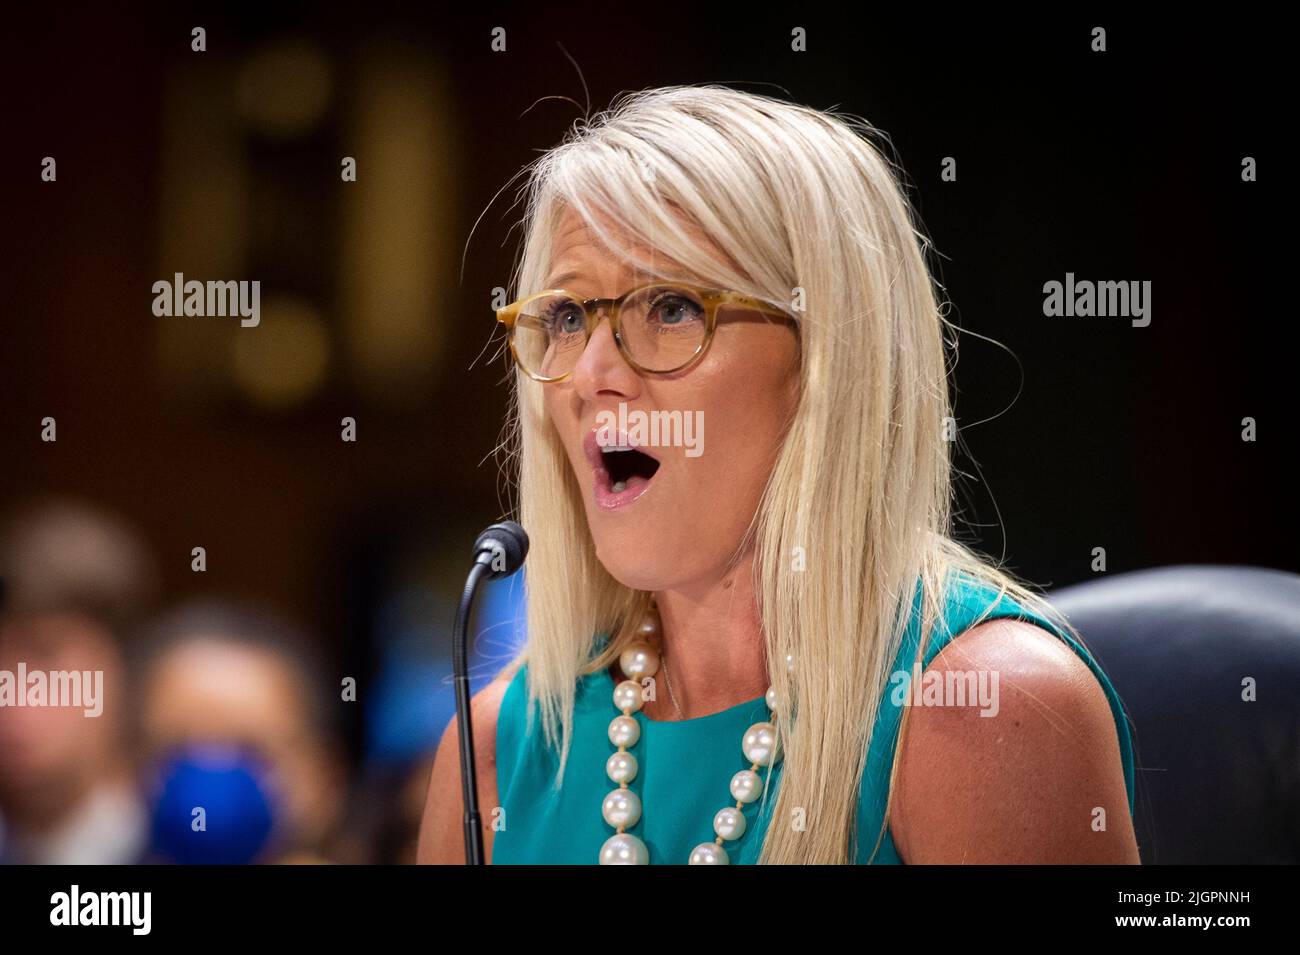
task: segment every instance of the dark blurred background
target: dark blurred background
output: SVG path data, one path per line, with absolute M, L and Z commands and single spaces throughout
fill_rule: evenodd
M 450 621 L 475 533 L 512 506 L 497 450 L 507 404 L 506 365 L 494 359 L 493 289 L 506 285 L 519 237 L 511 178 L 587 109 L 600 110 L 620 91 L 707 80 L 861 114 L 891 137 L 964 338 L 956 374 L 964 535 L 1036 583 L 1054 587 L 1093 577 L 1094 548 L 1105 547 L 1108 573 L 1173 563 L 1241 563 L 1300 570 L 1291 453 L 1297 434 L 1289 393 L 1293 325 L 1275 227 L 1282 207 L 1281 33 L 1260 20 L 1146 24 L 1127 17 L 850 19 L 847 9 L 672 8 L 563 10 L 547 5 L 397 13 L 373 6 L 291 11 L 211 6 L 11 13 L 5 39 L 4 268 L 7 301 L 0 344 L 0 506 L 21 514 L 40 495 L 57 494 L 119 521 L 149 555 L 155 583 L 122 620 L 91 616 L 125 656 L 167 673 L 146 635 L 160 610 L 190 607 L 189 629 L 248 647 L 245 630 L 297 635 L 304 652 L 279 664 L 286 673 L 320 672 L 329 714 L 313 731 L 327 740 L 342 815 L 318 819 L 297 848 L 349 862 L 409 860 L 429 755 L 454 708 L 448 682 Z M 250 847 L 277 802 L 258 789 L 255 762 L 278 745 L 224 725 L 181 732 L 182 742 L 236 741 L 262 754 L 214 762 L 191 747 L 172 759 L 150 810 L 220 777 L 247 816 Z M 245 330 L 235 318 L 155 318 L 151 285 L 180 271 L 187 278 L 261 280 L 261 326 Z M 1044 318 L 1042 285 L 1069 272 L 1084 280 L 1151 280 L 1153 320 L 1145 329 L 1118 318 Z M 475 687 L 495 674 L 520 639 L 521 581 L 492 584 L 477 625 Z M 159 704 L 198 693 L 160 680 Z M 1091 27 L 1107 27 L 1108 52 L 1090 52 Z M 1242 157 L 1256 157 L 1260 181 L 1241 182 Z M 807 28 L 808 52 L 790 52 L 794 26 Z M 944 156 L 957 157 L 958 181 L 939 180 Z M 340 181 L 342 157 L 356 157 L 357 182 Z M 285 688 L 271 708 L 308 709 Z M 176 741 L 163 732 L 149 750 L 159 761 Z M 1257 419 L 1258 441 L 1242 441 L 1242 418 Z M 57 159 L 57 182 L 40 179 L 45 156 Z M 56 419 L 57 442 L 41 441 L 43 418 Z M 228 646 L 212 666 L 241 670 Z M 191 50 L 193 27 L 206 30 L 206 52 Z M 192 570 L 192 548 L 206 548 L 206 571 Z M 492 51 L 493 28 L 506 29 L 506 51 Z M 343 418 L 355 418 L 356 441 L 342 441 Z M 346 679 L 356 680 L 356 702 L 339 700 Z M 225 602 L 205 618 L 195 601 Z M 31 790 L 10 805 L 41 802 Z

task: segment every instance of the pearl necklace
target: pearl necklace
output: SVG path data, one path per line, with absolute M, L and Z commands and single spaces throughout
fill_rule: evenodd
M 607 777 L 619 785 L 602 800 L 602 816 L 616 831 L 601 846 L 599 861 L 602 865 L 614 864 L 649 865 L 649 850 L 641 839 L 625 830 L 636 825 L 641 816 L 641 800 L 627 785 L 638 775 L 638 759 L 627 750 L 640 740 L 640 724 L 631 714 L 643 708 L 641 679 L 655 675 L 659 668 L 662 636 L 657 613 L 652 608 L 638 629 L 638 639 L 619 656 L 619 668 L 626 678 L 613 690 L 613 703 L 619 714 L 609 724 L 608 737 L 617 749 L 606 762 Z M 771 715 L 775 713 L 775 693 L 770 685 L 765 695 L 770 721 L 755 723 L 742 735 L 741 750 L 752 767 L 737 772 L 731 780 L 730 791 L 737 805 L 724 807 L 714 815 L 713 826 L 717 839 L 695 846 L 687 862 L 692 865 L 726 865 L 731 863 L 723 842 L 741 839 L 748 827 L 742 809 L 762 796 L 764 783 L 756 770 L 780 762 Z

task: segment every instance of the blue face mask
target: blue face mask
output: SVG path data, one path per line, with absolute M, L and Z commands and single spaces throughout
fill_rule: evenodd
M 270 845 L 278 811 L 269 782 L 269 769 L 251 750 L 231 744 L 189 744 L 166 755 L 156 768 L 151 795 L 151 858 L 160 863 L 240 865 L 260 861 Z

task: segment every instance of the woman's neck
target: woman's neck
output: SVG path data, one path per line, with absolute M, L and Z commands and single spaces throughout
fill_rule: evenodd
M 667 721 L 696 718 L 716 713 L 765 694 L 769 684 L 764 641 L 753 584 L 753 550 L 722 576 L 698 588 L 659 591 L 655 596 L 662 624 L 663 646 L 661 665 L 656 677 L 654 700 L 645 702 L 643 711 L 648 719 Z

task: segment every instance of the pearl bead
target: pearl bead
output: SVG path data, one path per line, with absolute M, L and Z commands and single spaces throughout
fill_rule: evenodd
M 645 677 L 655 675 L 660 665 L 660 660 L 658 651 L 648 645 L 631 646 L 623 651 L 619 659 L 619 667 L 623 674 L 631 680 L 638 681 Z
M 641 638 L 639 642 L 646 644 L 655 644 L 662 635 L 662 624 L 657 609 L 652 607 L 644 615 L 638 627 L 638 636 Z
M 751 726 L 744 736 L 742 744 L 742 752 L 749 761 L 760 766 L 767 766 L 771 764 L 775 755 L 776 748 L 775 729 L 770 722 L 760 722 Z
M 640 684 L 630 680 L 624 680 L 614 689 L 613 698 L 615 707 L 621 711 L 639 711 L 643 706 L 642 688 Z
M 748 804 L 757 800 L 761 795 L 763 788 L 762 782 L 758 774 L 751 770 L 746 769 L 738 772 L 733 776 L 730 786 L 730 792 L 736 800 Z
M 639 773 L 639 760 L 629 751 L 641 738 L 641 723 L 631 715 L 643 709 L 643 680 L 654 677 L 661 665 L 662 625 L 656 608 L 651 607 L 639 624 L 637 638 L 619 655 L 619 667 L 625 677 L 613 690 L 613 703 L 619 714 L 608 724 L 609 741 L 620 750 L 607 757 L 606 774 L 618 787 L 603 798 L 601 813 L 606 823 L 617 830 L 634 827 L 642 818 L 641 798 L 627 786 Z M 731 796 L 742 806 L 726 806 L 715 814 L 712 825 L 719 841 L 701 843 L 693 849 L 688 860 L 691 865 L 731 865 L 728 852 L 719 842 L 740 840 L 749 828 L 742 807 L 759 799 L 766 788 L 761 776 L 752 768 L 735 772 L 730 783 Z M 780 757 L 774 722 L 764 721 L 751 725 L 742 738 L 742 752 L 754 768 L 773 765 Z M 643 840 L 624 830 L 609 837 L 600 848 L 600 864 L 650 864 L 649 851 Z M 777 713 L 775 688 L 769 686 L 763 698 L 771 714 Z M 786 655 L 787 672 L 794 672 L 793 654 Z
M 743 836 L 747 827 L 747 822 L 741 810 L 732 806 L 728 806 L 719 811 L 714 818 L 713 824 L 715 833 L 719 836 L 730 841 L 737 840 Z
M 635 746 L 640 736 L 640 724 L 635 718 L 625 715 L 620 715 L 611 721 L 609 729 L 609 738 L 612 745 L 628 748 Z
M 689 860 L 689 865 L 730 865 L 728 854 L 725 849 L 714 842 L 707 842 L 699 845 L 692 851 Z
M 794 661 L 793 654 L 787 654 L 786 659 L 787 672 L 793 673 L 794 669 Z
M 630 789 L 619 788 L 611 791 L 605 798 L 602 804 L 602 814 L 606 822 L 616 829 L 621 827 L 626 828 L 634 826 L 639 821 L 641 813 L 641 805 L 639 797 Z
M 636 777 L 638 770 L 638 764 L 635 756 L 630 753 L 620 751 L 611 755 L 607 761 L 606 769 L 608 777 L 614 782 L 624 784 L 630 782 Z
M 600 865 L 647 865 L 649 861 L 648 851 L 644 843 L 636 836 L 626 832 L 613 834 L 602 846 L 599 861 Z

